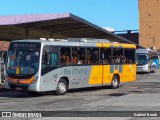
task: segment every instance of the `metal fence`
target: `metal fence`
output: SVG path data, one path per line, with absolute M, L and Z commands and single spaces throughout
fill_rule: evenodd
M 0 58 L 0 83 L 4 83 L 5 78 L 4 75 L 4 60 Z

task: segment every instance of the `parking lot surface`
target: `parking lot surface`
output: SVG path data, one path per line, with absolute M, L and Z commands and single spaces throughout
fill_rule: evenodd
M 10 91 L 3 89 L 3 86 L 0 87 L 0 111 L 114 111 L 124 111 L 124 115 L 126 110 L 127 111 L 160 111 L 160 70 L 157 70 L 156 73 L 145 74 L 141 73 L 142 74 L 137 74 L 137 80 L 133 82 L 127 83 L 122 83 L 118 89 L 111 89 L 108 87 L 89 88 L 85 89 L 72 90 L 68 93 L 62 96 L 57 96 L 57 95 L 53 93 L 43 94 L 34 95 L 30 95 L 24 92 Z M 127 119 L 131 120 L 134 118 L 130 117 L 126 117 L 123 119 Z M 108 118 L 111 119 L 115 119 L 113 118 Z M 58 118 L 56 119 L 60 119 L 62 118 Z M 68 119 L 70 118 L 65 118 Z M 138 119 L 140 118 L 135 118 Z M 158 118 L 153 118 L 156 119 Z

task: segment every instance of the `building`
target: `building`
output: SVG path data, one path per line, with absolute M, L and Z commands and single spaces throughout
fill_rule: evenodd
M 4 65 L 6 58 L 5 60 L 7 53 L 10 42 L 2 41 L 0 41 L 0 83 L 4 82 L 5 77 L 4 76 Z
M 6 56 L 10 42 L 2 41 L 0 41 L 0 59 L 4 58 Z
M 138 0 L 139 17 L 139 43 L 140 45 L 145 47 L 148 48 L 153 48 L 153 49 L 155 48 L 156 50 L 160 49 L 160 13 L 159 15 L 160 11 L 160 0 Z
M 122 31 L 115 31 L 116 34 L 129 40 L 137 44 L 139 44 L 139 35 L 138 30 L 126 30 Z

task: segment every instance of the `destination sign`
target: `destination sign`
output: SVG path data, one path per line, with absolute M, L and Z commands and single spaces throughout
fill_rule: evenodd
M 40 48 L 40 43 L 30 43 L 26 42 L 28 43 L 20 42 L 21 43 L 15 42 L 17 43 L 12 43 L 11 46 L 11 48 Z

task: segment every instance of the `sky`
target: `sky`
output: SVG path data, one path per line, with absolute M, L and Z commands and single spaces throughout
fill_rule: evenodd
M 39 14 L 60 13 L 71 13 L 88 21 L 92 23 L 101 27 L 109 27 L 114 28 L 115 31 L 128 30 L 137 30 L 138 28 L 138 0 L 0 0 L 0 16 L 5 15 L 29 14 Z

